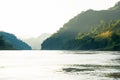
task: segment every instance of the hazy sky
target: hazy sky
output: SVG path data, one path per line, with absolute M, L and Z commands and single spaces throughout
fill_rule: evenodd
M 106 9 L 113 6 L 115 3 L 119 1 L 120 0 L 0 0 L 0 31 L 4 31 L 12 33 L 16 35 L 16 36 L 23 37 L 35 37 L 40 35 L 43 33 L 52 33 L 59 29 L 65 23 L 70 19 L 77 15 L 78 14 L 82 11 L 84 11 L 88 9 L 92 9 L 97 10 Z

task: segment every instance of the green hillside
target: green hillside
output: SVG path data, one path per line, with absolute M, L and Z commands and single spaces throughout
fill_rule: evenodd
M 91 32 L 87 33 L 83 33 L 78 35 L 75 39 L 71 40 L 70 40 L 64 44 L 63 49 L 72 50 L 115 50 L 119 51 L 120 49 L 120 20 L 116 20 L 118 21 L 107 23 L 109 24 L 105 23 L 103 24 L 102 22 L 99 26 L 99 27 L 96 28 L 91 30 Z
M 0 32 L 0 50 L 31 50 L 31 47 L 27 44 L 21 40 L 19 39 L 13 34 L 1 31 Z
M 13 48 L 13 46 L 9 43 L 4 40 L 3 36 L 0 36 L 0 50 L 15 50 L 15 48 Z
M 113 24 L 117 24 L 118 21 L 119 23 L 120 17 L 120 2 L 118 2 L 115 6 L 110 8 L 107 10 L 103 10 L 99 11 L 91 10 L 91 9 L 81 13 L 70 20 L 70 21 L 63 25 L 63 26 L 58 32 L 54 33 L 51 37 L 44 41 L 42 45 L 42 49 L 53 50 L 69 50 L 84 50 L 82 49 L 89 50 L 87 49 L 92 50 L 96 49 L 100 50 L 103 49 L 104 43 L 107 43 L 103 41 L 110 41 L 105 39 L 112 38 L 117 35 L 119 38 L 119 33 L 120 33 L 119 29 L 120 27 L 116 27 L 115 25 L 113 29 Z M 116 48 L 120 44 L 116 45 L 112 43 L 110 46 L 110 44 L 105 47 L 104 46 L 104 50 L 111 50 L 115 47 Z M 93 44 L 89 39 L 91 40 L 91 38 L 95 40 L 97 42 Z M 106 37 L 108 38 L 105 38 L 104 34 L 108 34 L 110 35 Z M 90 42 L 90 44 L 87 44 L 86 41 Z M 99 44 L 101 44 L 101 46 L 96 46 Z M 102 41 L 103 43 L 100 42 Z M 88 47 L 89 45 L 89 49 Z M 109 31 L 106 31 L 107 30 Z M 95 46 L 97 47 L 94 47 Z

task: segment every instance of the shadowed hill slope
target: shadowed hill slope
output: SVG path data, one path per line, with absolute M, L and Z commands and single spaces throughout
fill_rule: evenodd
M 31 47 L 27 44 L 21 40 L 20 40 L 15 36 L 14 35 L 6 32 L 0 31 L 0 36 L 2 36 L 1 40 L 4 40 L 5 44 L 8 44 L 8 45 L 5 46 L 7 47 L 7 46 L 10 47 L 5 49 L 15 49 L 15 50 L 31 50 Z M 1 49 L 2 49 L 2 45 L 0 44 L 1 45 Z M 11 45 L 12 47 L 10 48 Z M 9 44 L 10 46 L 8 46 Z M 2 42 L 1 43 L 2 43 Z

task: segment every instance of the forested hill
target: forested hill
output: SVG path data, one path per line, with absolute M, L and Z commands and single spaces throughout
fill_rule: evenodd
M 20 40 L 15 36 L 12 34 L 6 32 L 0 31 L 0 50 L 31 50 L 31 47 L 29 45 L 24 42 Z
M 44 41 L 42 45 L 42 49 L 53 50 L 59 50 L 63 49 L 68 50 L 68 49 L 70 50 L 74 49 L 79 50 L 98 50 L 118 50 L 120 46 L 119 44 L 120 44 L 119 40 L 120 34 L 119 27 L 120 21 L 120 2 L 118 2 L 115 6 L 110 8 L 107 10 L 103 10 L 99 11 L 91 10 L 91 9 L 81 13 L 70 20 L 70 21 L 63 25 L 64 26 L 60 29 L 49 38 Z M 103 45 L 99 45 L 101 42 L 106 43 L 108 44 Z M 110 35 L 106 37 L 104 37 L 102 36 L 105 35 Z M 93 40 L 89 39 L 92 38 Z M 93 42 L 93 43 L 91 42 L 92 40 Z M 87 41 L 88 43 L 88 44 L 86 43 Z

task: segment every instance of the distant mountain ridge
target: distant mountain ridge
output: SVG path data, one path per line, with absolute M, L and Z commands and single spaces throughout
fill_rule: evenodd
M 14 35 L 6 32 L 0 31 L 0 36 L 2 36 L 5 41 L 6 42 L 10 44 L 15 50 L 31 50 L 31 47 L 27 44 L 21 40 L 19 39 Z
M 45 33 L 42 34 L 38 37 L 34 38 L 22 39 L 22 40 L 31 46 L 33 50 L 40 50 L 41 49 L 41 45 L 45 39 L 46 39 L 51 36 L 51 34 Z
M 103 21 L 106 24 L 110 24 L 108 23 L 112 24 L 111 22 L 115 21 L 116 23 L 118 19 L 119 21 L 120 19 L 120 3 L 119 1 L 116 5 L 115 3 L 115 6 L 110 8 L 107 10 L 102 10 L 98 11 L 92 10 L 91 9 L 81 13 L 70 20 L 70 21 L 63 25 L 63 26 L 60 30 L 55 33 L 49 38 L 44 41 L 42 45 L 42 49 L 45 50 L 55 50 L 74 49 L 82 50 L 84 48 L 76 48 L 76 46 L 71 48 L 69 48 L 70 46 L 70 44 L 72 44 L 71 46 L 73 45 L 72 42 L 69 41 L 75 40 L 77 36 L 78 37 L 79 36 L 80 38 L 80 34 L 83 34 L 81 33 L 85 34 L 89 33 L 89 35 L 92 31 L 93 28 L 94 30 L 99 28 L 99 25 L 100 27 Z M 80 43 L 78 46 L 77 44 L 77 47 L 81 45 Z M 68 45 L 69 45 L 69 47 L 65 47 Z M 100 31 L 103 32 L 103 30 Z M 78 43 L 80 41 L 79 39 Z M 107 26 L 109 25 L 105 25 Z M 104 29 L 106 29 L 105 27 Z M 69 42 L 70 42 L 69 44 L 68 42 Z M 100 49 L 99 47 L 98 49 Z M 118 28 L 119 30 L 119 27 Z M 76 45 L 76 42 L 75 43 Z M 87 47 L 87 44 L 86 45 Z

